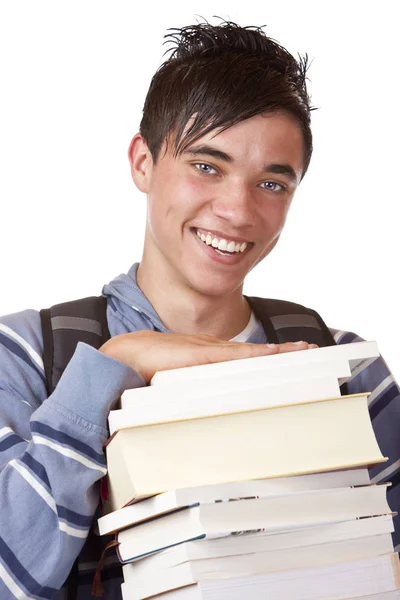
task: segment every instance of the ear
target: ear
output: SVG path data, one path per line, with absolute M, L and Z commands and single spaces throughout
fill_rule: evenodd
M 128 150 L 128 156 L 131 167 L 131 172 L 134 183 L 140 191 L 147 193 L 149 189 L 153 165 L 153 161 L 151 153 L 145 141 L 139 132 L 133 137 Z

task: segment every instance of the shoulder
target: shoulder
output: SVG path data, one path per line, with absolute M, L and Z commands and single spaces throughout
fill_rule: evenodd
M 329 330 L 335 340 L 336 344 L 343 344 L 357 342 L 365 341 L 365 339 L 356 334 L 356 333 L 329 327 Z
M 3 345 L 7 348 L 12 348 L 16 346 L 20 347 L 24 352 L 31 356 L 37 354 L 41 356 L 43 352 L 43 340 L 40 317 L 39 311 L 31 309 L 7 315 L 0 317 L 0 334 Z
M 375 357 L 359 360 L 352 370 L 352 376 L 347 382 L 348 393 L 353 394 L 366 392 L 370 393 L 369 401 L 369 406 L 371 417 L 376 416 L 383 408 L 387 409 L 390 404 L 395 411 L 393 401 L 400 396 L 400 389 L 383 356 Z M 340 345 L 349 343 L 366 341 L 365 339 L 352 332 L 330 328 L 330 331 L 333 336 L 336 343 Z
M 23 398 L 27 394 L 30 398 L 33 392 L 36 397 L 45 395 L 45 381 L 43 359 L 43 340 L 41 328 L 40 313 L 35 310 L 27 310 L 0 317 L 0 388 L 20 394 Z

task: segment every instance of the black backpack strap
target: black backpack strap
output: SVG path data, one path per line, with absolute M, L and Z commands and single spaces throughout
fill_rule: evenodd
M 48 309 L 44 309 L 40 311 L 44 348 L 43 357 L 47 386 L 47 390 L 49 395 L 53 392 L 63 372 L 74 353 L 77 345 L 80 341 L 89 344 L 97 349 L 110 338 L 106 315 L 107 301 L 104 296 L 90 297 L 56 305 Z M 74 563 L 66 583 L 68 600 L 76 600 L 78 591 L 78 558 Z
M 72 357 L 78 342 L 82 341 L 96 348 L 100 347 L 110 336 L 107 323 L 106 312 L 107 301 L 104 296 L 90 297 L 56 305 L 48 309 L 44 309 L 40 311 L 43 336 L 44 352 L 44 365 L 49 395 L 53 392 L 65 368 Z
M 314 343 L 321 347 L 335 345 L 335 341 L 324 321 L 316 311 L 295 303 L 279 300 L 245 296 L 245 297 L 256 316 L 263 326 L 269 342 L 274 343 L 282 343 L 303 340 L 309 343 Z
M 329 329 L 323 320 L 317 312 L 298 304 L 285 301 L 245 296 L 255 315 L 261 323 L 263 327 L 269 342 L 274 343 L 278 343 L 293 342 L 302 340 L 310 343 L 314 343 L 321 347 L 337 345 Z M 340 387 L 342 395 L 348 395 L 348 388 L 345 382 Z

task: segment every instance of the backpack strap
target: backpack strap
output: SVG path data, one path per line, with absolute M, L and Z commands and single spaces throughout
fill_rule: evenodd
M 44 347 L 43 354 L 44 365 L 47 384 L 47 390 L 49 395 L 53 392 L 64 370 L 71 359 L 79 342 L 85 342 L 97 349 L 110 338 L 106 315 L 107 301 L 104 296 L 90 297 L 56 305 L 48 309 L 44 309 L 40 311 Z M 78 559 L 76 559 L 66 582 L 68 600 L 76 600 L 78 591 Z
M 49 395 L 53 392 L 64 370 L 74 353 L 78 342 L 84 342 L 98 349 L 102 344 L 110 338 L 107 322 L 106 313 L 107 299 L 103 296 L 98 297 L 89 297 L 56 305 L 48 309 L 40 310 L 44 349 L 44 364 L 47 383 L 47 388 Z
M 269 342 L 274 343 L 279 343 L 292 342 L 302 340 L 316 344 L 320 347 L 335 345 L 335 341 L 327 326 L 318 313 L 301 305 L 295 303 L 279 300 L 245 296 L 250 306 L 261 323 L 267 336 Z
M 317 312 L 298 304 L 280 300 L 259 298 L 260 297 L 249 297 L 245 296 L 250 306 L 261 323 L 267 336 L 268 341 L 272 343 L 278 343 L 293 342 L 302 340 L 310 343 L 314 343 L 321 347 L 336 345 L 334 338 L 326 324 Z M 348 394 L 348 387 L 346 383 L 342 383 L 340 387 L 342 396 Z

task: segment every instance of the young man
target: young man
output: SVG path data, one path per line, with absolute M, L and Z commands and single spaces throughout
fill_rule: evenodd
M 242 291 L 244 277 L 273 249 L 280 236 L 293 196 L 307 169 L 312 151 L 309 100 L 305 84 L 305 66 L 259 30 L 223 23 L 216 27 L 204 23 L 175 32 L 176 50 L 153 78 L 146 101 L 140 130 L 128 149 L 133 179 L 149 200 L 142 260 L 102 289 L 107 301 L 107 320 L 111 338 L 98 350 L 80 343 L 53 393 L 47 395 L 43 361 L 43 336 L 38 312 L 31 310 L 5 317 L 0 322 L 0 505 L 0 598 L 71 598 L 71 586 L 62 586 L 79 554 L 78 600 L 88 599 L 101 541 L 90 531 L 99 499 L 99 481 L 106 472 L 103 445 L 107 437 L 107 415 L 124 389 L 146 385 L 156 370 L 309 348 L 314 346 L 310 332 L 289 343 L 267 345 L 270 339 Z M 399 509 L 400 487 L 396 485 L 400 444 L 394 428 L 400 392 L 382 358 L 362 367 L 347 385 L 349 393 L 371 391 L 371 413 L 382 452 L 391 458 L 381 473 L 371 472 L 377 481 L 389 475 L 394 484 L 388 496 L 393 510 Z M 120 599 L 121 570 L 112 556 L 103 570 L 104 598 Z M 361 339 L 352 333 L 330 330 L 338 344 Z

